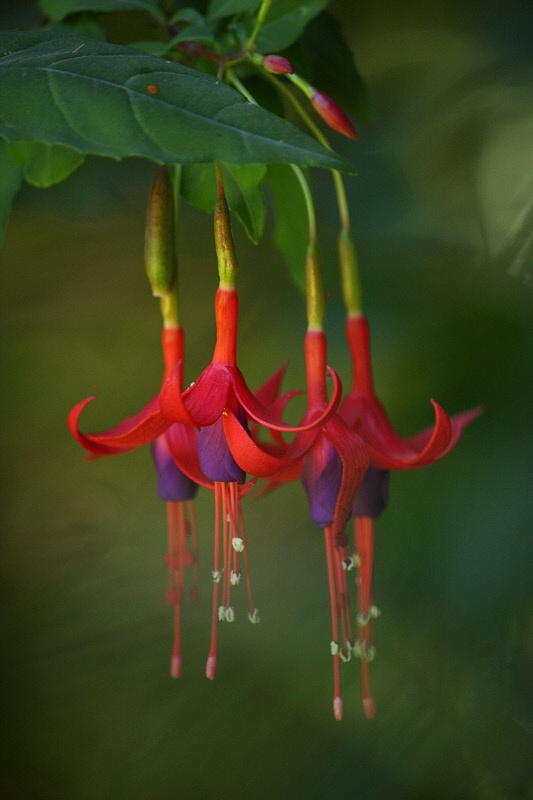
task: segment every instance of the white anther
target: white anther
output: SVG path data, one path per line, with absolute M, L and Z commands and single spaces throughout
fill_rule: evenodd
M 241 577 L 242 573 L 240 571 L 236 572 L 232 570 L 230 576 L 230 581 L 233 586 L 238 585 L 241 579 Z
M 257 624 L 261 621 L 260 620 L 259 612 L 257 608 L 254 608 L 253 611 L 248 613 L 248 617 L 249 621 L 253 624 Z
M 362 657 L 362 648 L 361 643 L 358 639 L 351 645 L 351 649 L 354 656 L 360 658 Z
M 225 614 L 226 608 L 222 605 L 218 607 L 218 621 L 221 622 L 225 621 Z
M 356 619 L 358 624 L 362 626 L 368 625 L 371 620 L 376 618 L 380 616 L 381 612 L 379 608 L 375 605 L 371 605 L 367 612 L 362 613 L 358 613 Z
M 229 622 L 233 622 L 235 619 L 235 613 L 233 607 L 229 606 L 225 609 L 225 621 Z
M 369 644 L 364 640 L 357 640 L 352 647 L 352 651 L 355 656 L 361 658 L 361 660 L 370 662 L 375 659 L 376 653 L 376 649 L 373 645 Z
M 222 577 L 222 571 L 212 571 L 212 578 L 214 583 L 219 583 Z
M 244 542 L 242 538 L 238 537 L 233 537 L 232 540 L 232 545 L 234 550 L 239 553 L 244 551 Z
M 350 557 L 346 557 L 342 562 L 342 566 L 345 571 L 350 571 L 354 566 L 354 560 Z
M 340 648 L 338 643 L 334 641 L 331 641 L 330 646 L 331 655 L 334 656 L 338 655 L 340 651 Z
M 345 663 L 349 662 L 351 660 L 352 654 L 352 650 L 350 645 L 347 641 L 346 654 L 342 648 L 339 652 L 339 656 L 341 660 Z

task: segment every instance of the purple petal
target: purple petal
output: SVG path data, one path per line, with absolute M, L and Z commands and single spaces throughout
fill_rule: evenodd
M 377 518 L 385 509 L 388 502 L 388 492 L 389 472 L 385 470 L 369 467 L 366 472 L 361 485 L 356 495 L 352 508 L 352 517 L 362 517 Z
M 199 432 L 197 438 L 197 448 L 201 469 L 208 479 L 218 482 L 236 482 L 240 484 L 244 483 L 246 479 L 246 474 L 236 463 L 231 453 L 226 440 L 222 415 L 214 423 L 202 428 Z
M 305 459 L 301 479 L 307 493 L 310 516 L 318 527 L 323 528 L 332 524 L 335 514 L 335 508 L 341 485 L 343 468 L 342 461 L 336 450 L 325 437 L 319 435 L 309 454 Z
M 157 474 L 157 489 L 161 500 L 178 502 L 193 499 L 197 492 L 199 486 L 183 473 L 176 465 L 171 455 L 165 435 L 161 435 L 151 444 L 151 452 Z

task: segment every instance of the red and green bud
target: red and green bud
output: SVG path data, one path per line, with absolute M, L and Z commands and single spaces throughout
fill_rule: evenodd
M 273 74 L 290 74 L 294 72 L 292 65 L 287 59 L 279 55 L 268 55 L 262 58 L 262 66 L 269 72 Z
M 150 192 L 147 209 L 145 239 L 145 264 L 153 295 L 157 297 L 166 297 L 173 289 L 175 284 L 177 267 L 175 249 L 174 226 L 174 208 L 172 184 L 167 166 L 162 166 L 158 171 L 154 179 Z
M 352 139 L 357 139 L 357 135 L 348 116 L 341 106 L 326 94 L 320 91 L 316 91 L 310 96 L 310 101 L 313 107 L 319 115 L 328 125 L 332 129 Z

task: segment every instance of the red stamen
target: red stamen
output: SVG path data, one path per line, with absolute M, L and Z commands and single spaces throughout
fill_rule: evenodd
M 362 699 L 364 712 L 368 719 L 372 719 L 376 715 L 369 680 L 369 662 L 373 656 L 373 624 L 376 610 L 372 605 L 373 542 L 374 536 L 374 519 L 367 517 L 357 517 L 355 521 L 355 528 L 356 550 L 359 558 L 358 619 L 358 637 L 362 661 L 361 672 L 361 683 Z
M 214 679 L 216 670 L 217 638 L 218 634 L 219 580 L 220 582 L 220 534 L 221 512 L 221 497 L 224 484 L 218 482 L 214 482 L 215 504 L 214 556 L 213 569 L 213 589 L 212 612 L 211 635 L 210 649 L 206 665 L 206 677 L 211 680 Z
M 337 597 L 334 562 L 335 558 L 333 539 L 331 527 L 324 528 L 327 562 L 331 615 L 332 631 L 332 648 L 334 679 L 334 695 L 333 706 L 335 719 L 339 721 L 342 719 L 342 700 L 340 676 L 340 663 L 339 654 L 333 652 L 333 648 L 335 645 L 339 646 L 338 639 L 338 618 Z

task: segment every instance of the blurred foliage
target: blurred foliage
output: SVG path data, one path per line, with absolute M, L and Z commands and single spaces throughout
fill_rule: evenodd
M 397 427 L 407 435 L 430 422 L 430 395 L 452 413 L 483 402 L 486 410 L 451 455 L 429 469 L 392 476 L 390 508 L 379 522 L 376 547 L 377 659 L 371 667 L 379 716 L 369 724 L 360 710 L 358 669 L 351 663 L 344 668 L 345 721 L 332 719 L 327 578 L 321 535 L 308 520 L 302 488 L 295 485 L 245 507 L 255 597 L 263 622 L 253 627 L 242 619 L 221 631 L 220 670 L 213 684 L 203 677 L 209 635 L 212 498 L 203 494 L 199 502 L 203 572 L 200 603 L 184 614 L 184 674 L 178 683 L 167 677 L 172 617 L 165 603 L 165 519 L 147 450 L 88 464 L 65 427 L 66 412 L 78 399 L 94 393 L 98 399 L 87 412 L 88 429 L 110 425 L 151 397 L 160 382 L 158 305 L 151 297 L 142 264 L 144 207 L 153 169 L 146 162 L 107 163 L 90 159 L 65 183 L 42 192 L 25 187 L 9 224 L 0 274 L 2 315 L 2 674 L 4 698 L 0 795 L 18 800 L 104 800 L 130 795 L 143 800 L 210 797 L 522 800 L 533 796 L 530 774 L 533 631 L 531 609 L 531 302 L 530 289 L 531 107 L 530 4 L 519 2 L 335 3 L 374 101 L 374 126 L 361 125 L 356 157 L 359 174 L 348 185 L 375 353 L 377 387 Z M 273 248 L 252 245 L 239 230 L 242 367 L 253 387 L 289 357 L 288 385 L 302 384 L 303 304 Z M 212 299 L 217 277 L 208 217 L 187 207 L 182 211 L 180 257 L 183 324 L 187 331 L 188 380 L 209 360 L 213 338 Z M 327 283 L 330 362 L 348 377 L 334 250 L 337 225 L 328 175 L 315 174 L 321 249 Z

